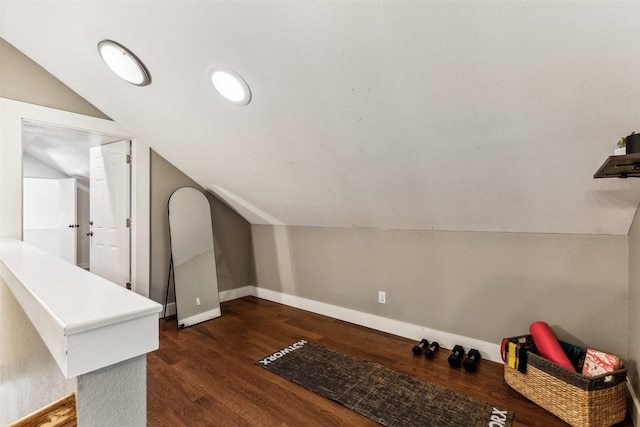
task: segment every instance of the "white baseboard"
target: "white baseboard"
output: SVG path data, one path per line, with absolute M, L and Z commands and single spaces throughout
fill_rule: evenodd
M 639 426 L 640 416 L 640 402 L 633 388 L 629 379 L 627 377 L 627 409 L 631 417 L 634 426 Z
M 166 305 L 165 310 L 159 313 L 159 317 L 162 318 L 165 311 L 166 311 L 166 315 L 167 317 L 176 315 L 176 309 L 175 302 L 173 302 Z
M 247 286 L 220 293 L 220 302 L 228 301 L 250 295 L 260 298 L 334 318 L 388 333 L 418 341 L 425 338 L 431 341 L 437 341 L 442 347 L 450 349 L 459 344 L 466 349 L 474 348 L 478 350 L 484 359 L 502 363 L 500 352 L 500 345 L 433 329 L 354 310 L 283 293 L 253 286 Z
M 245 286 L 245 287 L 233 289 L 227 291 L 223 291 L 219 293 L 219 298 L 221 303 L 251 295 L 255 295 L 255 292 L 251 291 L 252 286 Z M 175 301 L 166 305 L 166 315 L 167 317 L 176 315 L 176 310 Z M 158 314 L 161 319 L 162 318 L 164 310 Z
M 221 314 L 221 310 L 219 306 L 217 308 L 206 311 L 183 319 L 180 319 L 178 327 L 179 328 L 187 327 L 199 323 L 219 317 Z
M 319 314 L 356 324 L 362 326 L 418 341 L 424 337 L 431 341 L 438 341 L 441 346 L 449 349 L 456 345 L 462 345 L 465 349 L 474 348 L 479 350 L 483 358 L 502 364 L 499 345 L 445 332 L 362 312 L 279 292 L 252 286 L 247 286 L 220 292 L 220 303 L 248 296 L 253 296 Z M 638 423 L 640 419 L 640 402 L 627 378 L 627 387 L 628 409 L 634 425 L 640 427 Z M 175 315 L 175 303 L 169 303 L 167 307 L 167 315 Z
M 257 288 L 254 286 L 245 286 L 241 288 L 232 289 L 227 291 L 223 291 L 219 293 L 220 303 L 240 298 L 251 295 L 255 296 L 256 294 L 255 289 Z

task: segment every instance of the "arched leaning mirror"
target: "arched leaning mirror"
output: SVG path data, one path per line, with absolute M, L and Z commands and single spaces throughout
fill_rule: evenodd
M 171 255 L 173 269 L 175 290 L 177 323 L 179 329 L 221 316 L 215 258 L 211 214 L 209 201 L 201 191 L 191 187 L 183 187 L 176 190 L 169 198 L 169 220 Z

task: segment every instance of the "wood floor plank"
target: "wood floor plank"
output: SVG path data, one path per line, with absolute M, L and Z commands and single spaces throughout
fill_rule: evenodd
M 69 394 L 69 395 L 9 425 L 8 427 L 75 427 L 77 426 L 77 418 L 75 394 Z
M 284 379 L 254 364 L 257 360 L 300 339 L 314 341 L 327 347 L 386 367 L 514 411 L 514 427 L 558 427 L 567 425 L 553 415 L 524 398 L 504 383 L 502 365 L 487 361 L 480 361 L 476 374 L 449 367 L 447 361 L 449 351 L 442 349 L 430 360 L 412 355 L 411 349 L 414 344 L 411 340 L 253 297 L 247 297 L 222 303 L 222 317 L 177 331 L 175 320 L 160 320 L 160 349 L 148 356 L 148 427 L 207 426 L 344 426 L 369 427 L 379 425 L 373 421 Z M 617 427 L 632 427 L 628 418 Z

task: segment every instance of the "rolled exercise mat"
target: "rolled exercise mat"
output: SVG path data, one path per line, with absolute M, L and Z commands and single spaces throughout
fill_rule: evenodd
M 553 332 L 545 322 L 538 321 L 530 324 L 530 331 L 536 346 L 539 351 L 541 356 L 553 362 L 574 372 L 576 372 L 574 367 L 562 349 Z

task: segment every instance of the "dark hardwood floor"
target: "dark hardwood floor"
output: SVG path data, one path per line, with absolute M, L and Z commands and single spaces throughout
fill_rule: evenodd
M 329 348 L 383 365 L 389 368 L 515 411 L 514 426 L 567 426 L 564 422 L 524 398 L 504 383 L 501 364 L 481 360 L 476 373 L 450 368 L 446 360 L 450 351 L 441 349 L 432 361 L 412 355 L 411 349 L 416 342 L 407 339 L 253 297 L 247 297 L 222 303 L 222 317 L 177 331 L 175 320 L 160 320 L 160 349 L 148 355 L 148 426 L 375 426 L 379 424 L 296 385 L 256 365 L 255 361 L 300 339 L 315 341 Z M 618 426 L 633 426 L 628 416 L 626 421 Z

